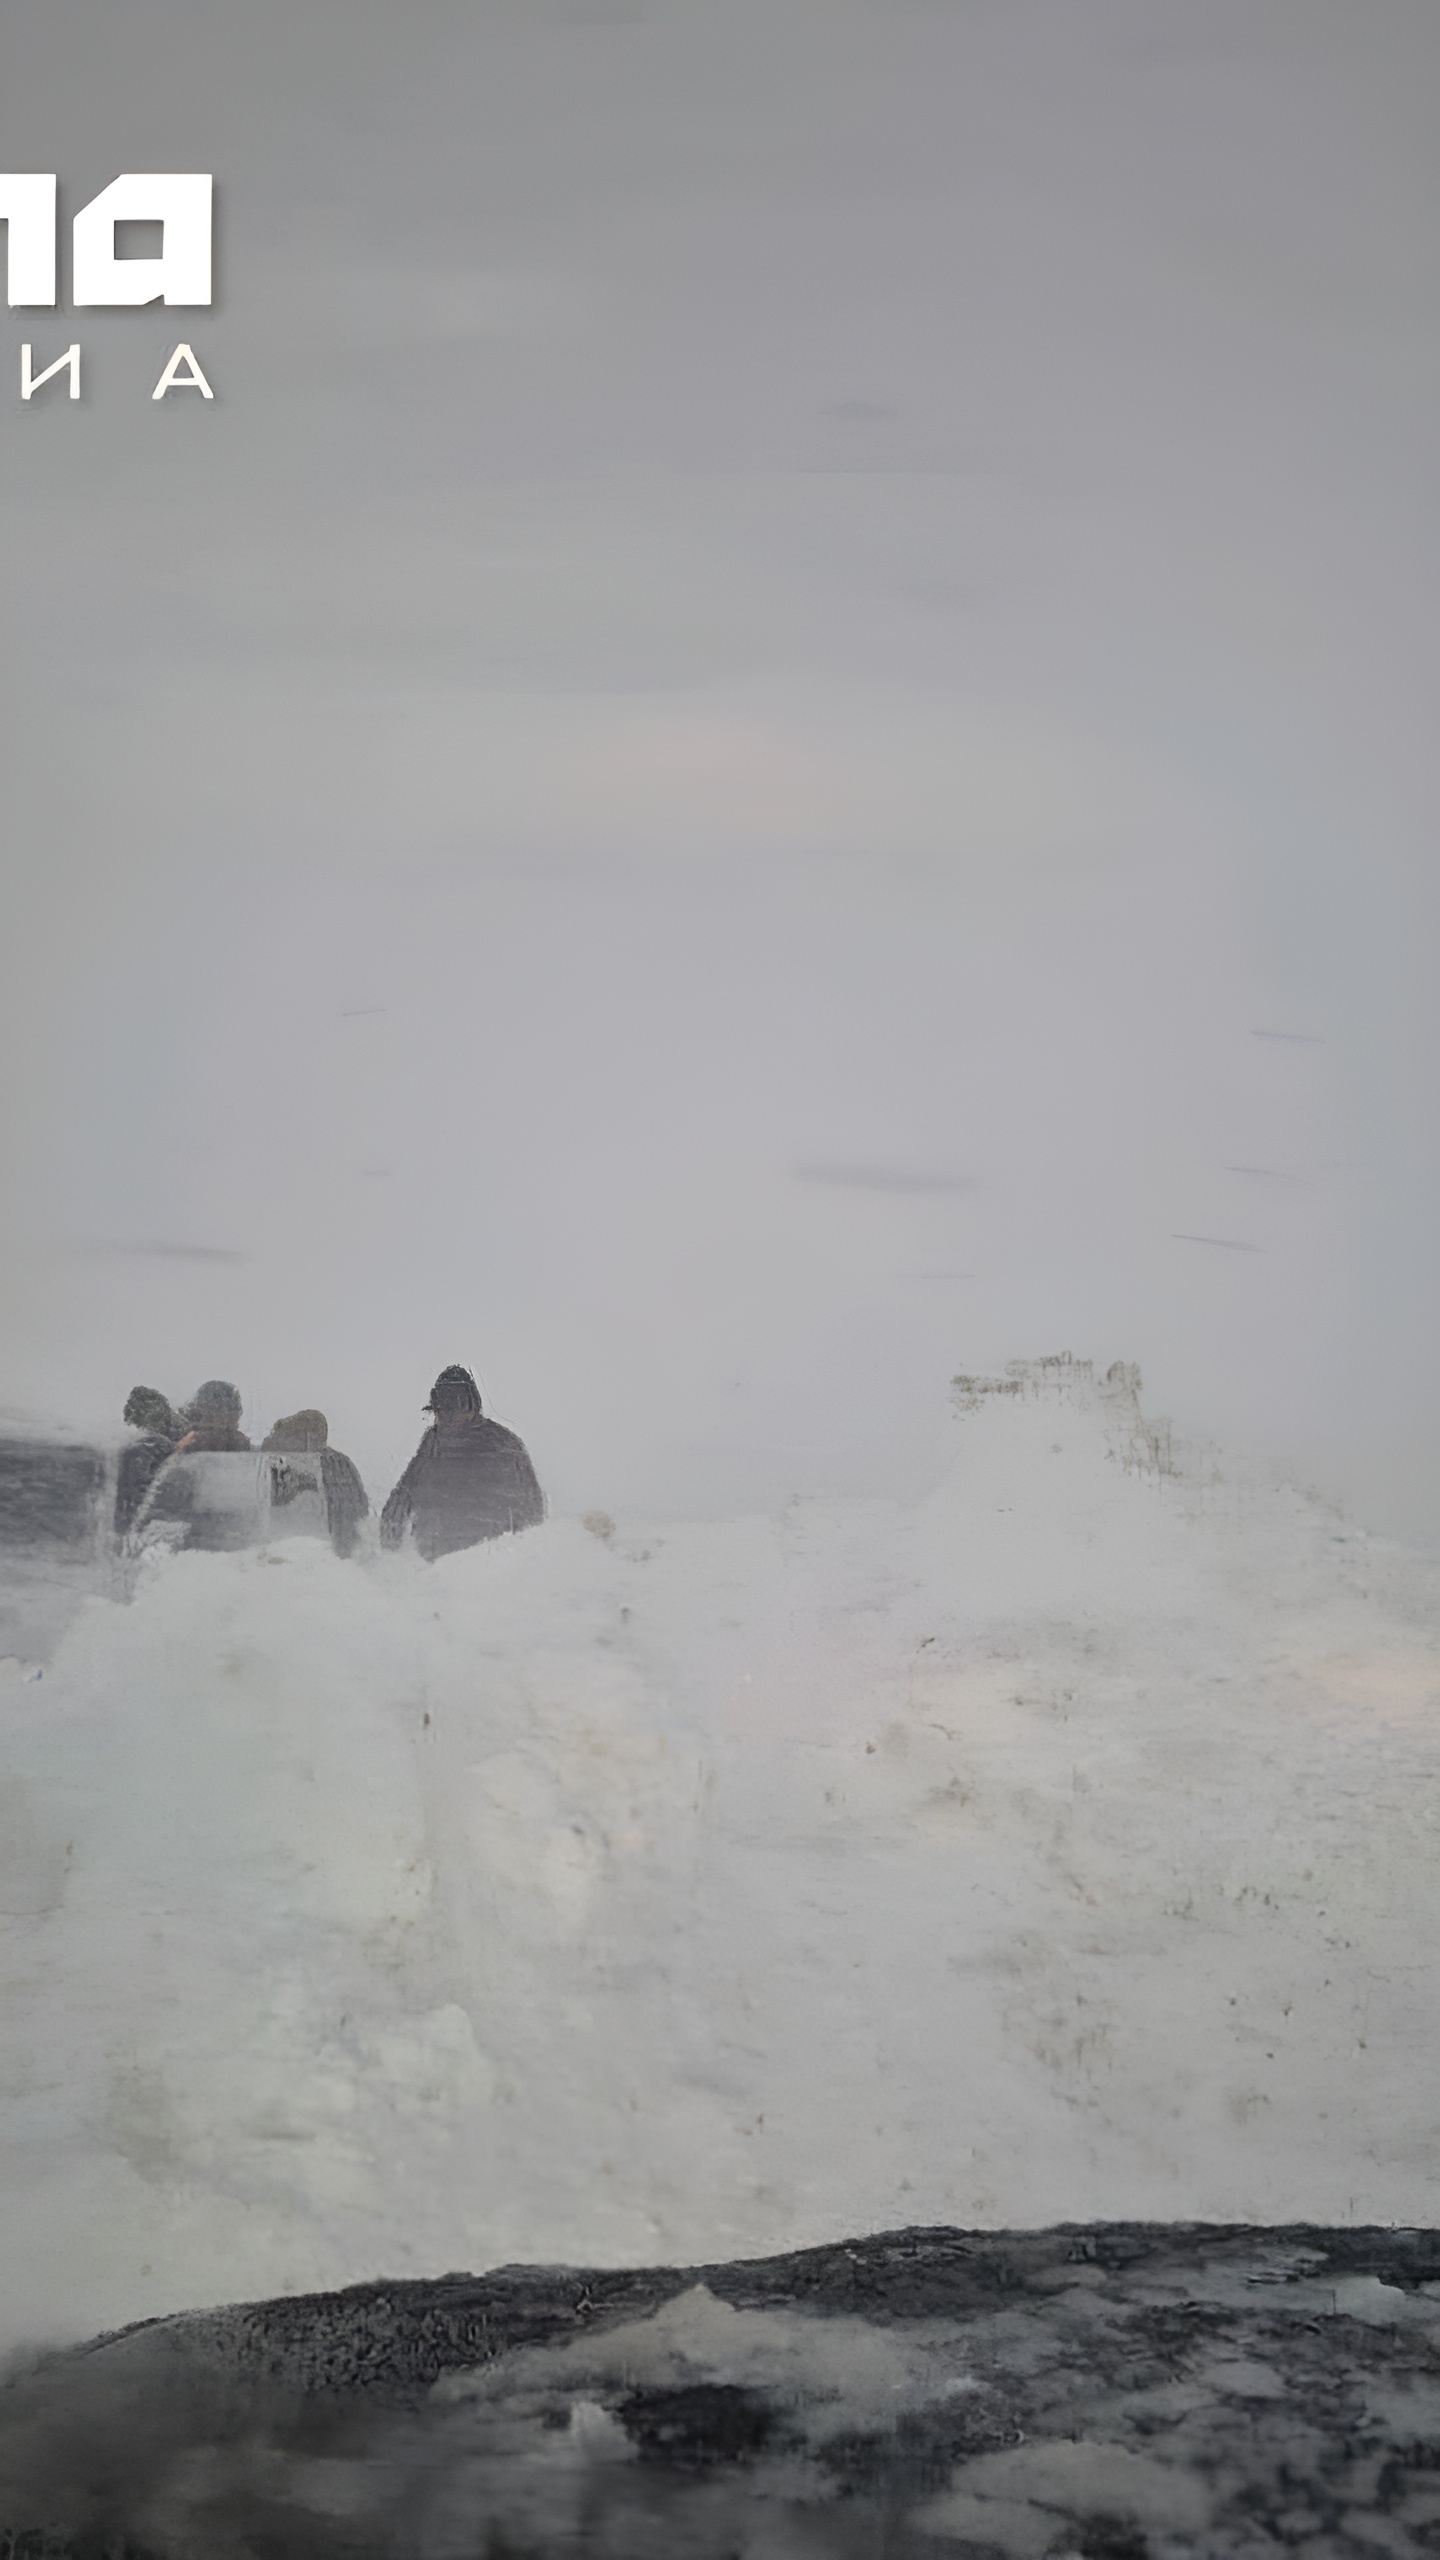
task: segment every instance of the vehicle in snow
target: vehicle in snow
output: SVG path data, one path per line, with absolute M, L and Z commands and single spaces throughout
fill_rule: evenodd
M 335 1528 L 326 1487 L 323 1452 L 179 1452 L 162 1463 L 124 1536 L 116 1531 L 116 1512 L 122 1458 L 134 1441 L 87 1440 L 35 1425 L 0 1425 L 0 1654 L 32 1663 L 47 1661 L 86 1596 L 127 1597 L 138 1558 L 154 1550 L 234 1551 L 296 1536 L 329 1538 L 347 1551 L 355 1536 L 354 1521 L 343 1538 Z
M 297 1536 L 332 1536 L 321 1452 L 211 1451 L 179 1451 L 162 1466 L 145 1496 L 126 1544 L 132 1554 L 179 1548 L 223 1553 Z
M 119 1448 L 22 1425 L 0 1428 L 0 1653 L 32 1662 L 46 1660 L 88 1593 L 117 1589 L 119 1560 L 114 1521 Z

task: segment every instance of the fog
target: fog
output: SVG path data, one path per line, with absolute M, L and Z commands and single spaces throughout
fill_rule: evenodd
M 214 1373 L 237 1379 L 252 1423 L 313 1403 L 380 1493 L 413 1445 L 435 1370 L 460 1359 L 529 1446 L 555 1506 L 717 1515 L 803 1493 L 919 1494 L 947 1458 L 949 1375 L 1042 1351 L 1139 1361 L 1152 1410 L 1298 1468 L 1382 1529 L 1438 1535 L 1433 879 L 1440 26 L 1425 7 L 767 0 L 765 6 L 194 6 L 11 0 L 0 31 L 0 167 L 59 169 L 63 220 L 120 169 L 214 169 L 220 209 L 214 310 L 5 314 L 0 374 L 6 845 L 0 992 L 5 1299 L 0 1404 L 92 1427 L 143 1377 L 177 1398 Z M 22 339 L 44 360 L 81 340 L 84 399 L 15 392 Z M 183 334 L 217 393 L 148 397 Z

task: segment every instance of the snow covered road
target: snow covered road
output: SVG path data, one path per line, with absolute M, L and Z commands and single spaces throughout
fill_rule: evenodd
M 919 1506 L 800 1504 L 777 1518 L 653 1529 L 564 1521 L 426 1569 L 407 1557 L 344 1565 L 315 1543 L 165 1561 L 127 1607 L 90 1601 L 40 1682 L 0 1666 L 0 2294 L 5 2342 L 67 2336 L 188 2304 L 525 2259 L 600 2264 L 730 2258 L 909 2224 L 1017 2226 L 1106 2218 L 1439 2222 L 1440 1620 L 1429 1570 L 1303 1496 L 1166 1454 L 1123 1377 L 1107 1385 L 1061 1363 L 959 1398 L 954 1468 Z

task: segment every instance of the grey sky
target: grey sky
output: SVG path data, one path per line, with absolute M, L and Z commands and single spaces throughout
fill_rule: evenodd
M 65 217 L 120 169 L 213 168 L 220 192 L 219 298 L 212 312 L 3 314 L 5 1285 L 0 1400 L 84 1420 L 117 1412 L 127 1386 L 234 1374 L 258 1419 L 317 1401 L 378 1490 L 412 1443 L 435 1368 L 469 1359 L 560 1503 L 717 1510 L 806 1490 L 918 1488 L 946 1451 L 949 1374 L 1049 1349 L 1142 1362 L 1150 1401 L 1183 1424 L 1310 1466 L 1378 1522 L 1437 1535 L 1435 864 L 1440 24 L 1430 6 L 913 0 L 509 7 L 11 0 L 0 25 L 0 167 L 59 169 Z M 81 339 L 86 398 L 17 399 L 19 341 L 44 358 Z M 192 339 L 218 397 L 147 395 L 178 337 Z

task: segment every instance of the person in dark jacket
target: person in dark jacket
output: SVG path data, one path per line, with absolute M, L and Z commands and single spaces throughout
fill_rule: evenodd
M 251 1440 L 239 1429 L 242 1407 L 239 1392 L 230 1382 L 211 1379 L 203 1384 L 181 1414 L 186 1430 L 177 1447 L 177 1453 L 196 1451 L 244 1452 L 251 1449 Z
M 123 1538 L 133 1523 L 152 1481 L 182 1438 L 185 1425 L 163 1393 L 143 1385 L 133 1388 L 125 1403 L 123 1420 L 142 1435 L 121 1450 L 117 1467 L 114 1524 L 116 1535 Z
M 384 1506 L 379 1529 L 383 1546 L 398 1547 L 410 1526 L 417 1548 L 427 1560 L 539 1523 L 545 1516 L 544 1498 L 526 1449 L 518 1436 L 483 1414 L 476 1381 L 467 1369 L 451 1365 L 437 1377 L 427 1409 L 435 1420 Z
M 319 1409 L 304 1409 L 279 1419 L 261 1444 L 263 1452 L 319 1453 L 331 1540 L 338 1555 L 348 1557 L 353 1550 L 360 1522 L 368 1516 L 369 1505 L 363 1482 L 353 1462 L 346 1455 L 328 1446 L 328 1419 Z

